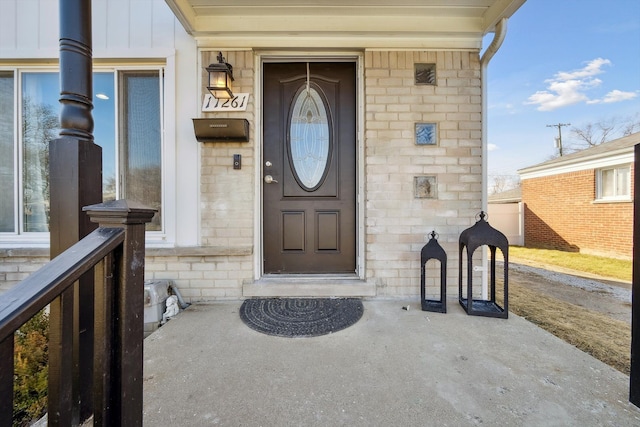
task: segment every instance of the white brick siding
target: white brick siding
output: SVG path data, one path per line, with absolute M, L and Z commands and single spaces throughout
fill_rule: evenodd
M 448 254 L 447 280 L 449 293 L 457 294 L 458 266 L 458 239 L 460 232 L 474 223 L 474 218 L 481 208 L 481 105 L 480 64 L 477 52 L 365 52 L 366 215 L 366 277 L 375 278 L 380 296 L 418 295 L 420 291 L 420 250 L 428 240 L 428 234 L 434 229 L 439 235 L 439 242 Z M 437 197 L 433 199 L 418 199 L 414 197 L 413 177 L 421 175 L 435 175 L 437 179 Z M 415 142 L 415 126 L 416 122 L 437 123 L 438 146 L 418 146 Z M 414 63 L 436 63 L 437 85 L 414 85 Z M 432 260 L 427 269 L 427 294 L 439 295 L 440 277 L 439 264 Z

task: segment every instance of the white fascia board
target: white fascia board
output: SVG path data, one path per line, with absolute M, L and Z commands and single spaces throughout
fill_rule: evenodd
M 482 19 L 470 17 L 422 16 L 326 16 L 311 15 L 289 16 L 258 16 L 248 15 L 232 19 L 222 16 L 206 16 L 198 17 L 194 29 L 195 33 L 208 33 L 212 35 L 222 35 L 238 33 L 257 33 L 261 34 L 278 33 L 285 34 L 296 33 L 302 35 L 306 33 L 332 33 L 336 32 L 356 34 L 363 33 L 392 33 L 401 34 L 406 33 L 443 34 L 451 32 L 458 32 L 483 33 Z
M 415 35 L 411 36 L 376 35 L 366 36 L 341 35 L 333 33 L 329 36 L 325 34 L 316 36 L 307 34 L 303 36 L 283 35 L 241 35 L 212 37 L 208 35 L 196 38 L 198 48 L 205 49 L 245 49 L 249 48 L 258 49 L 286 48 L 307 49 L 316 47 L 326 49 L 359 49 L 382 50 L 480 50 L 482 46 L 482 40 L 480 36 L 444 36 L 440 37 Z
M 484 21 L 484 25 L 483 25 L 487 32 L 491 32 L 502 18 L 505 17 L 509 18 L 524 4 L 526 0 L 497 0 L 488 8 L 483 17 Z
M 610 152 L 589 158 L 585 158 L 575 159 L 564 163 L 547 166 L 533 167 L 521 169 L 517 171 L 521 180 L 537 178 L 574 172 L 593 169 L 597 169 L 632 163 L 634 162 L 634 155 L 633 146 L 625 149 L 614 152 Z
M 302 48 L 312 46 L 327 48 L 373 48 L 424 49 L 480 49 L 483 35 L 482 20 L 478 18 L 462 17 L 386 16 L 308 16 L 246 16 L 236 19 L 222 17 L 205 16 L 197 18 L 193 34 L 197 40 L 198 46 L 203 48 L 222 45 L 230 48 L 243 47 L 263 48 L 284 47 Z

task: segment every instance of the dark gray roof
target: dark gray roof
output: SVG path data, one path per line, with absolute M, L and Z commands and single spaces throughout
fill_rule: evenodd
M 579 163 L 580 161 L 598 157 L 603 157 L 609 154 L 613 154 L 622 151 L 626 151 L 633 148 L 635 145 L 640 143 L 640 131 L 628 136 L 600 144 L 596 146 L 549 160 L 541 163 L 518 170 L 518 173 L 528 172 L 531 169 L 543 169 L 547 167 L 551 167 L 561 165 L 564 163 Z

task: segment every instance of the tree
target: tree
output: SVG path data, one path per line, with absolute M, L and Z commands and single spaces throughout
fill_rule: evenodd
M 48 232 L 49 213 L 49 142 L 57 137 L 59 126 L 58 116 L 53 106 L 35 102 L 30 98 L 26 97 L 23 101 L 23 121 L 22 125 L 23 139 L 23 151 L 24 165 L 23 189 L 25 224 L 25 231 Z
M 604 119 L 594 123 L 588 123 L 581 127 L 572 127 L 571 134 L 578 141 L 570 145 L 569 148 L 572 151 L 578 151 L 604 143 L 619 137 L 627 136 L 633 133 L 640 131 L 640 112 L 634 116 L 625 118 L 615 117 L 608 119 Z
M 49 317 L 45 310 L 42 310 L 22 326 L 14 335 L 14 403 L 13 410 L 14 426 L 25 426 L 30 425 L 44 415 L 47 409 L 48 343 Z
M 520 181 L 518 176 L 512 175 L 491 175 L 492 184 L 489 190 L 489 194 L 496 194 L 500 193 L 504 191 L 511 190 L 520 187 Z

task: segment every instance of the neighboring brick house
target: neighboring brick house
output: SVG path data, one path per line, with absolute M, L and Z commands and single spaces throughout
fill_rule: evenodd
M 420 250 L 434 229 L 449 255 L 449 285 L 455 290 L 459 235 L 486 206 L 486 80 L 487 65 L 505 35 L 506 21 L 526 0 L 464 0 L 453 3 L 400 0 L 391 5 L 351 0 L 318 2 L 309 0 L 224 2 L 201 0 L 92 0 L 95 140 L 103 149 L 103 198 L 133 198 L 160 211 L 147 230 L 146 279 L 173 279 L 187 300 L 196 301 L 264 295 L 399 296 L 420 294 Z M 2 0 L 0 27 L 0 287 L 17 283 L 48 256 L 48 203 L 45 141 L 56 135 L 54 125 L 58 99 L 58 1 Z M 217 103 L 207 92 L 207 65 L 217 64 L 219 51 L 233 68 L 235 100 Z M 195 136 L 193 118 L 211 119 L 205 125 L 213 134 L 233 122 L 249 125 L 244 142 Z M 483 38 L 493 31 L 495 43 L 481 58 Z M 300 141 L 310 142 L 299 157 Z
M 626 259 L 632 259 L 633 238 L 634 146 L 640 142 L 640 132 L 619 139 L 519 170 L 522 188 L 522 200 L 525 204 L 525 246 L 573 251 Z

